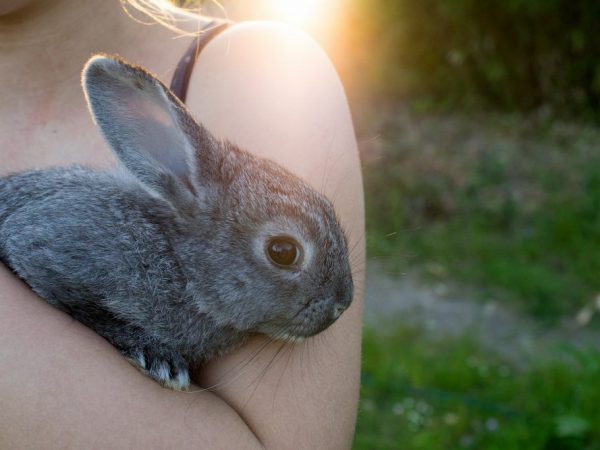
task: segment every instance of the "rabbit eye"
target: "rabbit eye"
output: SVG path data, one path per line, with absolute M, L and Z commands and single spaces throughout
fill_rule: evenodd
M 288 268 L 296 266 L 302 254 L 300 245 L 292 239 L 288 237 L 276 237 L 269 240 L 266 247 L 266 253 L 270 261 L 277 266 Z

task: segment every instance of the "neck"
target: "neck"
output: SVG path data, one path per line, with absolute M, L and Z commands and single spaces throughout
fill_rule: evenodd
M 135 36 L 128 35 L 129 30 L 125 25 L 125 21 L 131 21 L 119 6 L 118 0 L 57 0 L 53 1 L 38 1 L 10 14 L 0 17 L 0 102 L 18 97 L 23 100 L 44 93 L 55 92 L 79 82 L 79 76 L 83 63 L 92 53 L 100 51 L 109 52 Z
M 0 104 L 17 101 L 22 104 L 29 99 L 52 96 L 65 99 L 64 95 L 81 95 L 77 87 L 83 65 L 93 53 L 113 53 L 141 62 L 157 58 L 148 56 L 167 43 L 174 33 L 155 23 L 151 32 L 148 25 L 135 20 L 127 14 L 119 0 L 26 0 L 27 5 L 15 11 L 3 14 L 0 7 Z M 136 15 L 145 22 L 151 22 L 149 18 Z

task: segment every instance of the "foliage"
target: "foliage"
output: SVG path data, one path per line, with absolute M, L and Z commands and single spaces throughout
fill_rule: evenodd
M 353 7 L 345 36 L 349 42 L 346 50 L 353 53 L 361 72 L 374 87 L 374 91 L 386 99 L 404 97 L 417 98 L 422 105 L 455 106 L 463 107 L 476 105 L 511 110 L 527 110 L 551 106 L 556 113 L 600 113 L 600 41 L 597 36 L 600 25 L 600 1 L 589 0 L 352 0 Z
M 389 331 L 375 333 L 369 330 L 365 333 L 361 400 L 355 445 L 355 449 L 454 449 L 467 448 L 493 450 L 545 449 L 550 450 L 600 449 L 600 391 L 596 388 L 600 373 L 600 353 L 564 348 L 561 361 L 534 362 L 526 368 L 520 369 L 483 350 L 467 338 L 436 340 L 425 337 L 419 330 L 395 327 Z
M 434 115 L 422 116 L 401 109 L 390 113 L 374 127 L 381 136 L 364 146 L 368 244 L 371 256 L 387 258 L 393 267 L 402 272 L 418 265 L 437 277 L 458 278 L 480 286 L 484 297 L 513 301 L 526 311 L 541 318 L 557 320 L 565 315 L 574 316 L 579 308 L 593 303 L 600 290 L 600 155 L 600 132 L 592 127 L 540 120 L 532 117 L 497 115 L 459 116 Z

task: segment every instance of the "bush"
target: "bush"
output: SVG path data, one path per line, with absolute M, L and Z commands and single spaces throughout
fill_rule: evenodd
M 355 50 L 360 66 L 371 68 L 363 79 L 376 94 L 389 98 L 408 97 L 419 98 L 422 105 L 482 106 L 514 110 L 529 110 L 547 106 L 562 114 L 600 114 L 600 41 L 597 36 L 600 25 L 600 1 L 590 0 L 353 0 L 352 17 L 347 28 L 348 51 L 362 47 L 362 54 Z

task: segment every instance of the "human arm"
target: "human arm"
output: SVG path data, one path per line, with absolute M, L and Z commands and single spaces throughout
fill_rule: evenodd
M 208 392 L 191 395 L 167 390 L 140 374 L 107 342 L 95 333 L 39 299 L 4 267 L 0 265 L 0 448 L 192 448 L 200 446 L 211 448 L 260 448 L 260 443 L 236 413 L 217 396 Z

